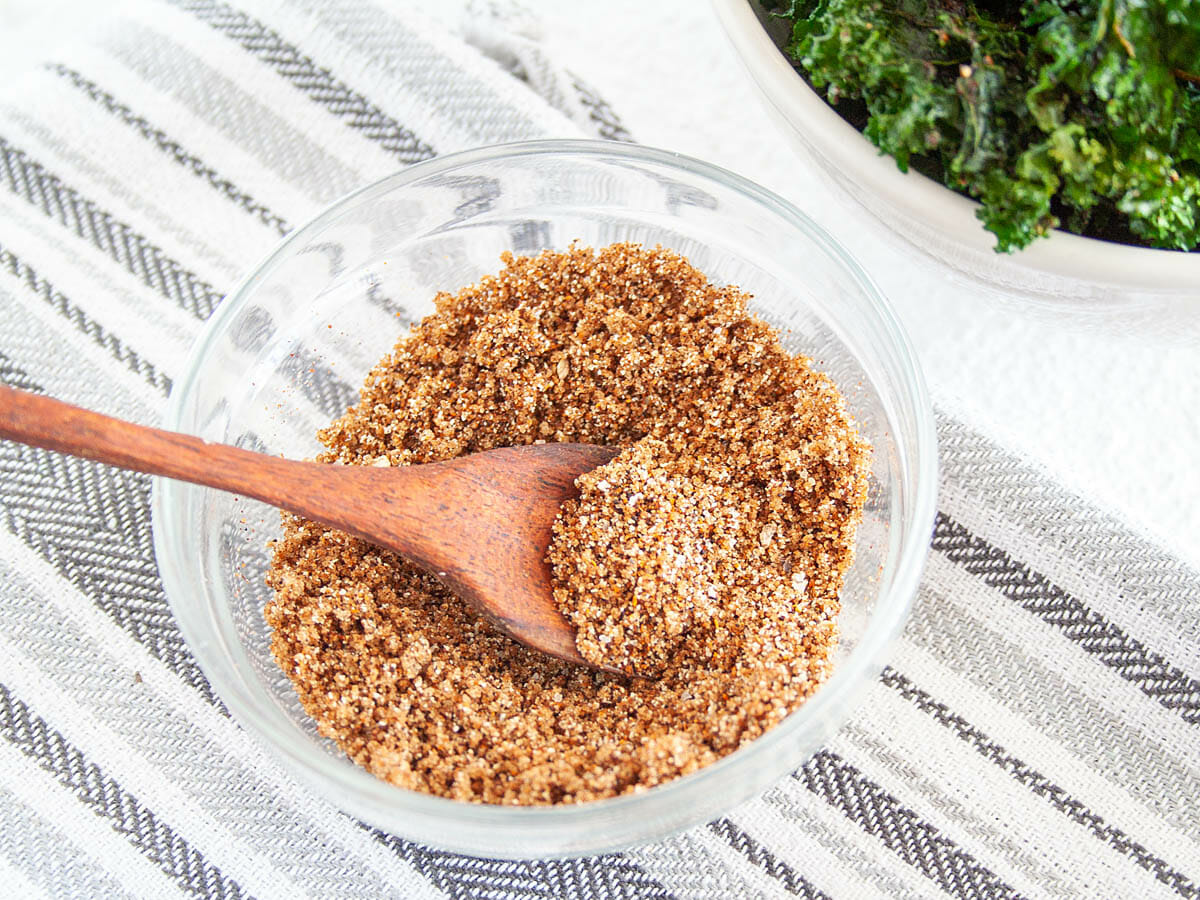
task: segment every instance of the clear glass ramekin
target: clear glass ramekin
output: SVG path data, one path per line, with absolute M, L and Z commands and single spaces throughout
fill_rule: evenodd
M 635 795 L 574 806 L 527 808 L 470 804 L 398 789 L 356 767 L 317 732 L 269 654 L 269 632 L 262 618 L 267 541 L 279 530 L 277 511 L 234 495 L 171 481 L 156 480 L 153 499 L 155 548 L 173 613 L 212 687 L 240 724 L 311 788 L 354 817 L 404 837 L 444 849 L 495 857 L 568 856 L 607 851 L 661 837 L 721 814 L 799 766 L 845 718 L 859 693 L 877 674 L 909 611 L 929 544 L 935 505 L 937 449 L 930 406 L 914 354 L 895 316 L 861 268 L 797 208 L 738 176 L 692 159 L 643 147 L 599 141 L 543 141 L 475 149 L 415 165 L 346 197 L 285 239 L 223 302 L 194 348 L 171 395 L 164 427 L 300 459 L 316 452 L 315 431 L 355 400 L 362 377 L 414 320 L 430 312 L 436 291 L 456 289 L 500 268 L 500 253 L 633 241 L 679 250 L 712 278 L 753 292 L 755 312 L 787 332 L 786 345 L 813 358 L 836 381 L 875 452 L 870 500 L 843 596 L 842 642 L 832 677 L 802 708 L 750 745 L 699 772 Z

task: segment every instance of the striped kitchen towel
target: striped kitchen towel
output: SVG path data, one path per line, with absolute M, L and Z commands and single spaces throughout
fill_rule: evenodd
M 1200 575 L 1138 538 L 956 419 L 941 415 L 942 504 L 917 609 L 886 670 L 844 728 L 803 767 L 760 797 L 704 827 L 619 854 L 579 860 L 507 862 L 462 857 L 370 830 L 303 789 L 235 725 L 204 682 L 168 612 L 151 549 L 148 479 L 0 441 L 0 802 L 0 896 L 9 897 L 606 897 L 1193 897 L 1200 894 Z M 532 22 L 500 2 L 382 8 L 349 0 L 181 0 L 123 6 L 82 46 L 64 49 L 0 90 L 0 381 L 154 424 L 187 349 L 227 289 L 282 236 L 336 197 L 405 165 L 452 149 L 537 136 L 630 137 L 605 103 L 539 46 Z

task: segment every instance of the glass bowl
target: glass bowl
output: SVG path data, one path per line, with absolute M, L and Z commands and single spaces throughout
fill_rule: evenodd
M 712 0 L 718 19 L 770 113 L 805 160 L 817 166 L 838 189 L 872 216 L 892 240 L 940 262 L 975 288 L 983 287 L 989 296 L 1018 299 L 1046 311 L 1066 313 L 1104 325 L 1152 325 L 1163 320 L 1193 328 L 1200 324 L 1200 254 L 1138 247 L 1078 236 L 1060 230 L 1014 254 L 996 254 L 994 237 L 976 218 L 977 203 L 912 170 L 903 172 L 811 89 L 780 49 L 790 35 L 787 23 L 764 12 L 759 0 Z
M 155 547 L 171 608 L 211 686 L 238 722 L 306 783 L 342 810 L 381 829 L 439 848 L 494 857 L 550 857 L 607 851 L 654 839 L 717 816 L 802 764 L 847 715 L 860 690 L 879 674 L 887 649 L 906 619 L 929 545 L 936 489 L 935 434 L 924 384 L 908 341 L 888 306 L 860 267 L 796 208 L 736 175 L 676 154 L 600 141 L 545 141 L 492 147 L 449 155 L 413 166 L 343 199 L 288 237 L 223 302 L 197 343 L 171 395 L 164 427 L 297 459 L 317 452 L 316 431 L 357 399 L 359 382 L 413 321 L 432 311 L 432 297 L 499 270 L 501 251 L 525 254 L 578 242 L 597 247 L 621 240 L 663 245 L 682 253 L 714 280 L 738 284 L 755 295 L 754 311 L 787 333 L 785 344 L 808 355 L 837 382 L 875 454 L 870 499 L 843 595 L 842 642 L 831 678 L 803 707 L 755 742 L 697 773 L 634 795 L 574 806 L 528 808 L 469 804 L 400 789 L 371 776 L 319 735 L 269 653 L 269 631 L 263 620 L 267 542 L 280 531 L 277 510 L 226 493 L 167 480 L 155 481 L 153 503 Z

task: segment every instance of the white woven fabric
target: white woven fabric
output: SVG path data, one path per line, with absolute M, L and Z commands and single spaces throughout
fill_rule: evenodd
M 307 792 L 238 729 L 208 689 L 168 613 L 150 549 L 147 478 L 0 442 L 0 793 L 7 815 L 0 837 L 0 896 L 621 897 L 1193 897 L 1200 893 L 1200 575 L 992 444 L 963 422 L 941 415 L 942 506 L 917 610 L 885 673 L 840 733 L 795 775 L 723 818 L 666 841 L 605 858 L 516 864 L 464 858 L 370 831 Z M 63 50 L 0 90 L 0 381 L 153 424 L 186 351 L 226 289 L 286 232 L 338 195 L 424 157 L 469 146 L 536 136 L 627 136 L 617 115 L 537 41 L 536 21 L 497 2 L 435 15 L 395 2 L 386 10 L 350 1 L 181 0 L 122 7 L 82 45 Z

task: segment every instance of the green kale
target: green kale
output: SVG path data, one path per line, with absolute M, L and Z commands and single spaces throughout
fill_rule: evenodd
M 901 167 L 939 173 L 946 185 L 982 201 L 978 217 L 997 237 L 997 251 L 1015 251 L 1058 226 L 1077 233 L 1181 250 L 1200 250 L 1200 0 L 791 0 L 781 13 L 793 22 L 787 51 L 810 83 L 834 106 L 845 99 L 865 107 L 864 135 Z

